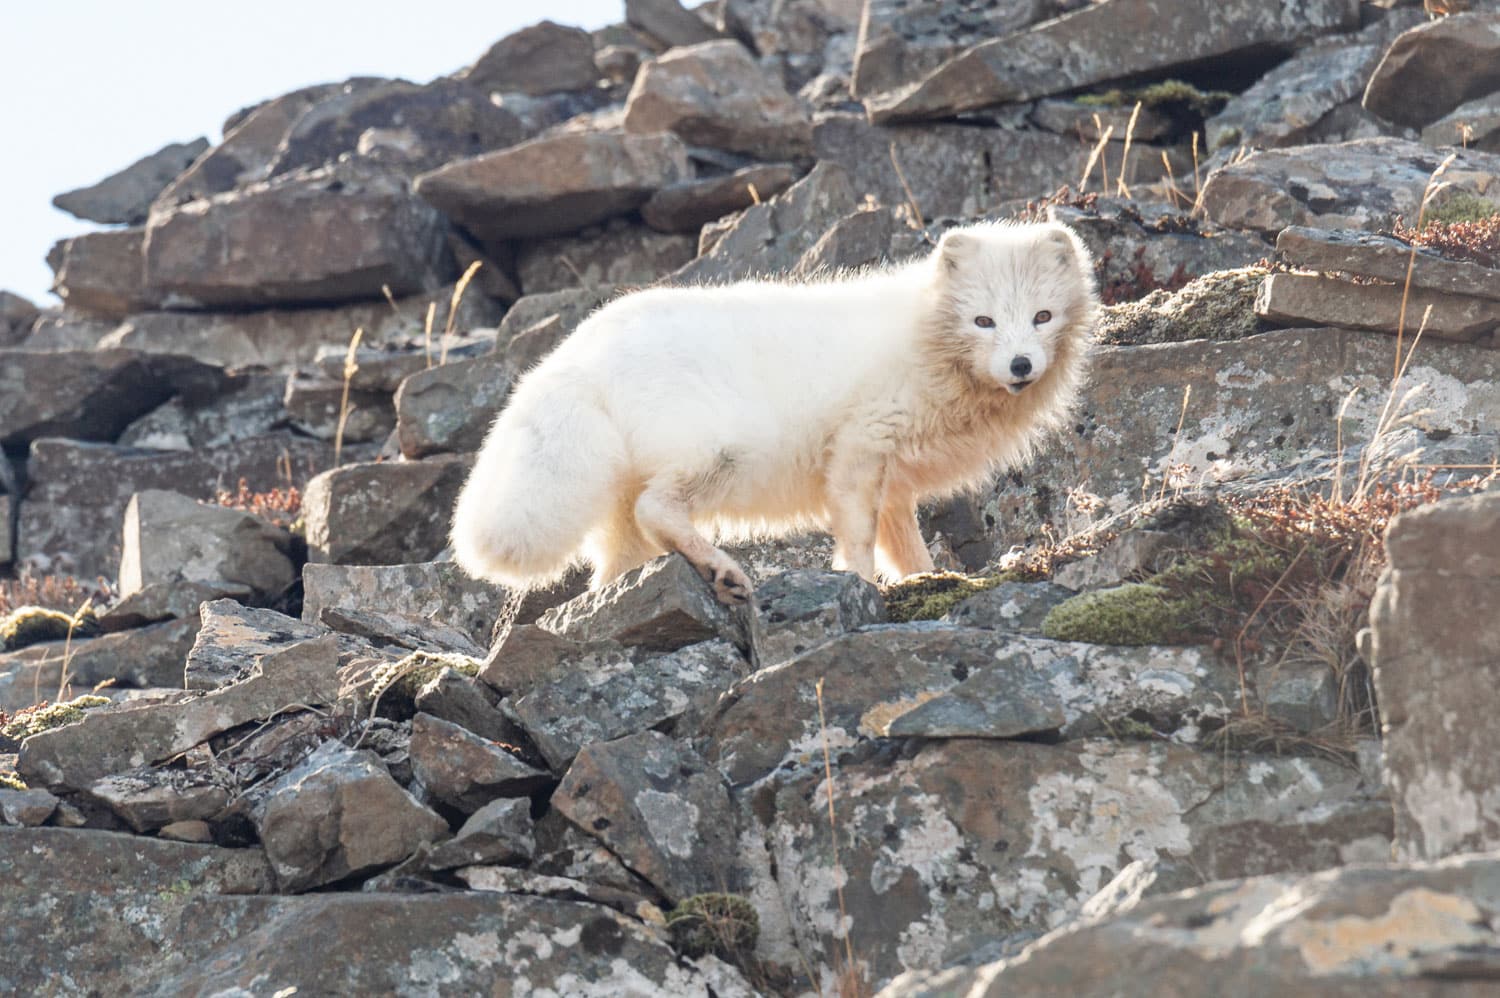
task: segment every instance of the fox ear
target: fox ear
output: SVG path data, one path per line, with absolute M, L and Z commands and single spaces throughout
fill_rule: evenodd
M 1048 228 L 1043 239 L 1043 244 L 1046 250 L 1052 253 L 1057 263 L 1061 266 L 1065 267 L 1073 265 L 1076 261 L 1078 256 L 1078 250 L 1071 233 L 1059 226 L 1053 226 Z
M 950 272 L 954 271 L 965 261 L 972 257 L 977 244 L 973 236 L 959 230 L 948 230 L 941 238 L 938 244 L 937 253 L 944 267 Z

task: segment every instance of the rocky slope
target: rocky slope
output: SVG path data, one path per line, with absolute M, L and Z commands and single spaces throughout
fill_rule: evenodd
M 1481 994 L 1500 974 L 1500 801 L 1496 797 L 1500 500 L 1486 490 L 1500 455 L 1500 90 L 1498 5 L 1429 20 L 1417 4 L 1347 0 L 908 2 L 901 0 L 627 0 L 626 22 L 591 33 L 545 21 L 498 41 L 465 69 L 426 84 L 366 77 L 307 88 L 231 114 L 221 141 L 175 143 L 57 204 L 106 227 L 53 248 L 60 310 L 0 296 L 0 611 L 0 856 L 0 990 L 17 993 L 755 995 Z M 526 599 L 513 630 L 491 642 L 506 593 L 463 577 L 445 554 L 447 515 L 485 429 L 515 380 L 603 300 L 638 285 L 818 273 L 921 254 L 948 224 L 977 217 L 1053 217 L 1074 226 L 1096 252 L 1107 308 L 1088 392 L 1068 431 L 984 491 L 923 511 L 944 574 L 884 590 L 827 569 L 826 540 L 799 537 L 738 551 L 758 583 L 752 606 L 726 611 L 680 559 L 666 557 L 591 594 L 575 578 Z

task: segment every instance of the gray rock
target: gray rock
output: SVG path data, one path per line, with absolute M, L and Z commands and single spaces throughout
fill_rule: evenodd
M 890 209 L 876 209 L 855 212 L 834 223 L 803 255 L 792 269 L 792 275 L 802 278 L 839 273 L 887 263 L 890 254 L 892 237 L 897 223 Z
M 208 822 L 201 820 L 191 819 L 171 822 L 157 830 L 158 837 L 169 840 L 183 842 L 212 843 L 212 829 Z
M 56 352 L 74 350 L 88 350 L 112 345 L 103 342 L 115 325 L 115 320 L 48 309 L 37 317 L 15 347 L 19 349 L 41 352 Z
M 1315 0 L 1289 18 L 1280 0 L 1241 0 L 1188 9 L 1154 0 L 1118 0 L 1090 6 L 1007 37 L 989 39 L 968 48 L 916 83 L 863 97 L 873 122 L 944 117 L 997 104 L 1022 101 L 1084 88 L 1100 82 L 1153 73 L 1161 74 L 1196 61 L 1252 52 L 1260 47 L 1292 44 L 1319 33 L 1352 28 L 1358 24 L 1358 5 L 1350 0 Z
M 51 818 L 59 803 L 58 798 L 44 789 L 17 790 L 8 788 L 0 788 L 0 824 L 27 827 L 40 826 Z
M 46 646 L 46 652 L 33 660 L 33 666 L 52 681 L 42 683 L 42 690 L 57 690 L 65 671 L 71 685 L 87 689 L 110 681 L 124 687 L 181 689 L 184 684 L 184 663 L 200 628 L 195 615 L 187 618 L 148 625 L 140 628 L 81 641 Z
M 744 657 L 734 646 L 724 641 L 706 641 L 664 655 L 633 662 L 629 656 L 614 657 L 596 667 L 574 661 L 567 672 L 547 682 L 538 683 L 510 702 L 510 710 L 555 773 L 564 773 L 582 748 L 651 729 L 660 731 L 669 724 L 680 730 L 684 714 L 695 720 L 706 714 L 716 699 L 748 671 Z
M 583 594 L 540 615 L 538 626 L 561 637 L 580 642 L 611 641 L 656 651 L 668 651 L 719 637 L 738 645 L 746 644 L 740 619 L 715 598 L 711 590 L 687 560 L 676 554 L 655 560 L 599 589 Z
M 656 40 L 664 47 L 686 46 L 712 40 L 716 35 L 704 21 L 694 13 L 684 9 L 678 0 L 625 0 L 625 19 L 628 24 Z
M 1054 692 L 1047 676 L 1039 672 L 987 669 L 970 676 L 948 690 L 921 701 L 903 712 L 881 717 L 871 725 L 875 733 L 883 737 L 949 738 L 962 737 L 1002 739 L 1055 731 L 1063 727 L 1067 719 L 1061 698 Z
M 526 797 L 551 782 L 548 774 L 527 764 L 502 747 L 458 725 L 420 712 L 413 720 L 410 748 L 413 776 L 427 798 L 470 815 L 498 797 Z
M 1495 667 L 1495 625 L 1482 608 L 1500 586 L 1500 495 L 1486 494 L 1441 502 L 1404 513 L 1391 522 L 1385 542 L 1389 563 L 1380 580 L 1371 609 L 1374 672 L 1384 741 L 1385 780 L 1395 806 L 1397 852 L 1404 858 L 1434 859 L 1496 847 L 1500 840 L 1500 803 L 1494 791 L 1493 727 L 1482 720 Z
M 1112 134 L 1111 143 L 1121 143 L 1128 132 L 1134 142 L 1150 142 L 1168 137 L 1175 127 L 1171 117 L 1156 108 L 1142 104 L 1138 112 L 1134 105 L 1123 101 L 1117 106 L 1086 100 L 1063 98 L 1046 98 L 1036 102 L 1028 113 L 1028 120 L 1037 127 L 1058 135 L 1095 141 L 1107 130 Z M 1123 156 L 1123 148 L 1117 152 Z M 1118 151 L 1112 146 L 1110 152 Z
M 1469 100 L 1493 93 L 1500 85 L 1500 12 L 1476 12 L 1438 19 L 1407 30 L 1389 48 L 1370 78 L 1362 104 L 1370 112 L 1393 122 L 1415 128 L 1427 126 Z
M 636 210 L 656 190 L 692 177 L 683 142 L 670 134 L 635 135 L 605 132 L 546 136 L 503 150 L 454 162 L 417 178 L 415 192 L 482 240 L 496 242 L 570 233 L 613 216 Z
M 965 599 L 944 615 L 943 620 L 960 626 L 1025 633 L 1039 633 L 1042 622 L 1052 608 L 1073 595 L 1071 589 L 1049 582 L 1032 583 L 1004 583 Z
M 320 304 L 381 298 L 385 288 L 396 297 L 435 290 L 455 277 L 442 217 L 424 202 L 412 196 L 405 179 L 366 165 L 349 162 L 294 174 L 154 214 L 147 226 L 145 269 L 146 286 L 173 307 L 246 307 L 285 304 Z M 280 248 L 275 254 L 260 251 L 269 244 Z
M 529 798 L 498 798 L 481 807 L 468 818 L 453 838 L 434 847 L 425 861 L 430 869 L 444 869 L 481 864 L 525 863 L 532 859 L 536 846 Z
M 423 461 L 352 464 L 318 475 L 308 483 L 302 499 L 310 561 L 343 564 L 400 564 L 433 559 L 446 545 L 451 510 L 470 466 L 467 457 L 437 457 Z
M 624 128 L 628 133 L 647 134 L 672 131 L 690 145 L 737 152 L 770 159 L 796 157 L 811 152 L 811 123 L 805 111 L 775 78 L 765 72 L 737 40 L 716 40 L 674 49 L 645 63 L 637 74 L 625 107 Z
M 229 728 L 267 717 L 292 704 L 329 704 L 339 695 L 337 642 L 330 636 L 305 641 L 259 659 L 255 672 L 246 680 L 194 699 L 124 708 L 102 708 L 87 712 L 82 721 L 36 734 L 23 741 L 17 767 L 25 779 L 47 786 L 84 789 L 103 777 L 156 762 L 186 750 Z
M 382 566 L 310 564 L 303 569 L 303 619 L 308 622 L 318 621 L 322 609 L 366 610 L 425 620 L 460 631 L 478 643 L 487 645 L 490 631 L 503 602 L 504 590 L 491 584 L 470 578 L 451 562 L 425 562 Z
M 454 875 L 472 890 L 572 901 L 589 901 L 632 916 L 651 909 L 641 907 L 650 903 L 651 889 L 642 882 L 640 891 L 630 892 L 602 885 L 595 882 L 535 873 L 528 870 L 511 867 L 485 865 L 467 867 L 454 871 Z
M 602 231 L 591 229 L 574 236 L 557 237 L 529 242 L 517 255 L 517 266 L 521 287 L 529 295 L 578 287 L 647 285 L 687 264 L 696 254 L 697 236 L 669 234 L 616 219 L 605 224 Z
M 1396 214 L 1415 221 L 1425 187 L 1444 157 L 1443 151 L 1401 139 L 1382 138 L 1259 152 L 1211 172 L 1200 195 L 1206 216 L 1224 226 L 1273 234 L 1291 225 L 1378 230 L 1387 228 Z M 1451 184 L 1432 204 L 1462 193 L 1482 197 L 1500 171 L 1500 155 L 1461 150 L 1443 179 Z
M 468 84 L 487 92 L 518 92 L 534 95 L 586 89 L 593 86 L 597 79 L 593 40 L 587 31 L 545 20 L 506 36 L 495 43 L 471 66 L 458 75 Z
M 1061 567 L 1053 573 L 1053 581 L 1060 586 L 1076 591 L 1114 586 L 1160 570 L 1166 563 L 1168 554 L 1182 547 L 1182 542 L 1170 532 L 1142 528 L 1128 530 L 1091 555 Z
M 59 242 L 60 263 L 56 269 L 52 288 L 70 310 L 103 318 L 119 318 L 131 313 L 160 307 L 161 297 L 146 287 L 144 281 L 144 226 L 134 226 L 129 228 L 88 233 Z
M 1489 95 L 1465 102 L 1443 117 L 1423 128 L 1420 135 L 1421 141 L 1432 146 L 1443 147 L 1456 145 L 1493 153 L 1500 152 L 1500 90 Z
M 119 574 L 120 595 L 127 598 L 149 585 L 167 585 L 179 582 L 238 585 L 249 588 L 255 598 L 265 599 L 279 595 L 295 581 L 296 572 L 290 557 L 291 537 L 287 531 L 247 512 L 206 504 L 175 492 L 148 490 L 133 495 L 125 510 L 123 548 Z
M 687 232 L 696 234 L 702 225 L 775 196 L 795 181 L 798 172 L 789 164 L 766 164 L 746 167 L 726 175 L 681 183 L 657 191 L 641 206 L 641 215 L 647 224 L 663 232 Z
M 327 633 L 326 628 L 306 623 L 272 610 L 247 607 L 232 599 L 218 599 L 202 603 L 198 612 L 201 625 L 196 634 L 196 639 L 186 657 L 185 688 L 197 690 L 214 690 L 223 688 L 249 675 L 264 656 L 282 653 L 296 644 L 317 638 Z
M 411 375 L 403 381 L 395 396 L 396 430 L 402 454 L 410 459 L 445 452 L 476 452 L 507 398 L 518 372 L 504 355 L 490 354 L 437 365 Z
M 588 642 L 569 640 L 537 625 L 519 622 L 491 650 L 480 672 L 480 678 L 493 688 L 507 694 L 522 696 L 537 687 L 560 681 L 565 681 L 575 673 L 588 674 L 611 671 L 622 664 L 629 665 L 642 661 L 653 653 L 607 640 Z
M 148 833 L 176 821 L 201 820 L 218 814 L 230 800 L 229 790 L 210 782 L 198 782 L 191 774 L 165 769 L 157 769 L 104 777 L 87 788 L 87 796 L 106 806 L 138 833 Z
M 1339 721 L 1340 684 L 1332 669 L 1322 662 L 1285 662 L 1260 670 L 1255 681 L 1258 698 L 1268 717 L 1285 724 L 1299 732 L 1315 732 L 1327 730 Z
M 735 819 L 721 775 L 689 748 L 657 732 L 650 731 L 583 749 L 552 798 L 552 805 L 580 829 L 600 840 L 670 900 L 678 901 L 698 893 L 737 890 L 739 872 L 728 866 L 735 851 Z
M 0 829 L 0 849 L 8 859 L 8 886 L 1 903 L 40 898 L 47 891 L 84 892 L 96 900 L 134 891 L 153 893 L 187 881 L 201 894 L 248 895 L 269 892 L 274 884 L 264 856 L 258 849 L 231 849 L 171 842 L 104 831 L 41 828 L 33 829 Z M 7 917 L 4 924 L 18 924 Z
M 388 646 L 442 653 L 454 653 L 473 658 L 484 657 L 485 648 L 461 631 L 412 616 L 351 608 L 323 607 L 316 618 L 318 623 L 340 633 L 367 640 L 376 646 Z
M 422 845 L 448 835 L 447 822 L 422 806 L 396 782 L 371 752 L 354 750 L 337 741 L 325 743 L 273 785 L 255 813 L 257 830 L 280 892 L 300 892 L 400 862 Z
M 216 447 L 272 432 L 285 426 L 288 415 L 282 403 L 286 378 L 273 374 L 226 372 L 219 390 L 210 398 L 176 396 L 130 423 L 115 441 L 122 446 L 179 451 Z
M 40 310 L 26 298 L 8 291 L 0 290 L 0 347 L 13 346 L 26 335 L 40 314 Z
M 383 441 L 395 427 L 396 419 L 391 393 L 377 390 L 346 390 L 342 379 L 292 373 L 285 382 L 283 407 L 291 425 L 301 432 L 318 439 L 351 442 Z
M 1339 272 L 1392 282 L 1404 287 L 1410 272 L 1411 287 L 1450 295 L 1469 296 L 1500 300 L 1500 271 L 1471 261 L 1448 259 L 1427 248 L 1412 246 L 1392 237 L 1355 230 L 1331 230 L 1296 226 L 1283 229 L 1276 239 L 1277 259 L 1299 270 L 1325 273 Z M 1422 309 L 1409 309 L 1408 313 L 1420 317 Z
M 201 603 L 226 597 L 244 601 L 252 595 L 248 586 L 225 583 L 175 582 L 149 584 L 129 596 L 122 597 L 100 611 L 98 618 L 101 629 L 107 632 L 124 631 L 159 621 L 186 618 L 197 620 Z
M 163 190 L 210 147 L 207 139 L 200 138 L 187 143 L 172 143 L 92 185 L 56 195 L 51 201 L 54 206 L 81 219 L 107 224 L 137 225 L 145 221 L 151 204 Z
M 886 619 L 885 604 L 878 589 L 852 573 L 817 570 L 794 570 L 774 576 L 757 586 L 755 594 L 755 611 L 750 622 L 750 648 L 756 670 L 776 666 L 847 632 L 882 622 Z
M 1224 341 L 1247 338 L 1263 330 L 1254 310 L 1256 297 L 1269 269 L 1256 265 L 1209 273 L 1189 281 L 1175 292 L 1159 288 L 1136 300 L 1105 306 L 1100 313 L 1096 338 L 1103 343 L 1122 346 L 1174 343 L 1205 339 Z
M 418 711 L 459 726 L 489 741 L 512 745 L 521 744 L 524 738 L 523 730 L 502 712 L 499 695 L 485 682 L 446 666 L 418 690 L 413 702 Z
M 1272 324 L 1286 326 L 1332 325 L 1395 334 L 1401 329 L 1414 334 L 1420 325 L 1426 335 L 1468 343 L 1500 326 L 1500 301 L 1489 298 L 1453 295 L 1419 289 L 1406 290 L 1401 286 L 1357 283 L 1324 276 L 1299 274 L 1271 274 L 1256 298 L 1255 314 Z

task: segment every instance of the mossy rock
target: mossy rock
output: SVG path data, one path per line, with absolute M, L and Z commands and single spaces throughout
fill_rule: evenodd
M 72 615 L 59 611 L 36 606 L 23 606 L 17 608 L 0 621 L 0 650 L 11 651 L 33 644 L 68 639 L 70 632 L 73 637 L 90 637 L 99 633 L 98 623 L 92 609 L 85 608 Z
M 1101 342 L 1116 345 L 1137 345 L 1206 339 L 1222 341 L 1242 339 L 1258 332 L 1261 327 L 1254 311 L 1255 297 L 1269 270 L 1261 267 L 1246 267 L 1207 274 L 1194 279 L 1177 291 L 1155 290 L 1139 300 L 1105 307 L 1102 312 L 1097 336 Z
M 39 705 L 19 712 L 0 729 L 0 734 L 15 741 L 22 741 L 26 738 L 41 732 L 76 722 L 82 719 L 86 711 L 107 705 L 111 702 L 108 698 L 95 695 L 84 695 L 63 703 Z
M 29 789 L 26 783 L 15 772 L 0 772 L 0 789 L 6 789 L 19 791 L 23 791 Z
M 1450 225 L 1456 223 L 1484 221 L 1500 213 L 1500 204 L 1465 191 L 1448 191 L 1446 197 L 1439 195 L 1423 216 L 1423 228 L 1432 225 Z
M 753 953 L 758 938 L 759 928 L 758 914 L 748 899 L 739 895 L 723 893 L 706 893 L 686 898 L 667 915 L 667 923 L 675 948 L 686 957 L 695 958 L 710 954 L 733 961 Z
M 1008 581 L 1020 581 L 1015 573 L 1002 572 L 991 576 L 972 577 L 957 573 L 937 573 L 915 576 L 886 588 L 882 591 L 886 604 L 888 620 L 893 623 L 940 619 L 956 605 L 966 599 Z
M 1169 108 L 1181 107 L 1203 117 L 1219 112 L 1233 95 L 1222 91 L 1204 91 L 1182 80 L 1168 79 L 1137 88 L 1127 89 L 1113 89 L 1079 96 L 1075 100 L 1080 104 L 1114 108 L 1131 107 L 1139 101 L 1146 108 Z
M 1042 633 L 1050 639 L 1112 645 L 1145 645 L 1178 643 L 1189 635 L 1195 622 L 1194 608 L 1175 598 L 1165 587 L 1149 583 L 1128 583 L 1120 586 L 1081 594 L 1065 601 L 1053 609 L 1042 622 Z

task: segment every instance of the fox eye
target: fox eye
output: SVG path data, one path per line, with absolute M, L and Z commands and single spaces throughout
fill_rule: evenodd
M 977 327 L 989 329 L 995 326 L 994 320 L 991 316 L 981 315 L 974 318 L 974 323 Z
M 1033 318 L 1034 325 L 1042 325 L 1052 320 L 1052 313 L 1047 310 L 1041 310 L 1036 313 Z

